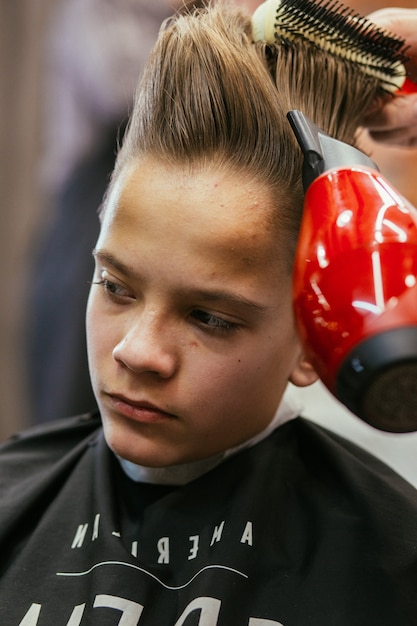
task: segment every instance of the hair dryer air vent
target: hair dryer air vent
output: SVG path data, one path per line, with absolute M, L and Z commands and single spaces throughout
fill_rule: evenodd
M 298 111 L 291 111 L 288 117 L 304 155 L 303 178 L 305 190 L 304 210 L 294 266 L 294 307 L 299 331 L 305 347 L 320 377 L 329 390 L 354 413 L 376 428 L 393 432 L 417 431 L 417 210 L 391 186 L 368 157 L 355 148 L 328 136 Z

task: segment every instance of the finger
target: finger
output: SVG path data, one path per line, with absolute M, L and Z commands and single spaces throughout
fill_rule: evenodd
M 369 131 L 369 136 L 376 142 L 398 147 L 411 148 L 417 147 L 417 125 L 414 129 L 406 128 L 400 128 L 393 131 Z
M 411 96 L 397 97 L 386 104 L 381 108 L 375 111 L 370 111 L 364 116 L 363 125 L 372 131 L 394 131 L 397 129 L 404 129 L 411 127 L 417 126 L 417 95 L 409 95 Z

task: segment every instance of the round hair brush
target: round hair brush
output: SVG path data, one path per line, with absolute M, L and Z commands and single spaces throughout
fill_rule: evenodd
M 252 16 L 252 30 L 253 40 L 273 44 L 282 41 L 290 42 L 302 39 L 331 54 L 349 61 L 364 73 L 375 76 L 381 80 L 381 88 L 390 93 L 417 91 L 417 85 L 407 77 L 405 64 L 408 59 L 404 40 L 378 27 L 367 19 L 337 0 L 267 0 L 258 7 Z

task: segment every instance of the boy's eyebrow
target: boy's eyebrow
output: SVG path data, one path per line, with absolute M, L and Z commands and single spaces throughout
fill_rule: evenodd
M 105 251 L 101 251 L 94 249 L 92 253 L 93 257 L 100 260 L 108 263 L 125 275 L 134 278 L 135 276 L 135 272 L 125 264 L 118 260 L 115 256 L 110 253 Z
M 263 305 L 248 299 L 244 296 L 221 290 L 207 290 L 190 288 L 183 291 L 198 299 L 214 302 L 219 301 L 235 304 L 242 305 L 255 311 L 262 312 L 267 311 L 269 307 Z M 110 253 L 105 251 L 99 251 L 95 249 L 93 252 L 94 257 L 110 264 L 116 269 L 129 278 L 139 279 L 140 277 L 134 270 L 119 260 Z
M 240 305 L 245 307 L 254 311 L 263 312 L 269 309 L 265 306 L 250 300 L 243 296 L 220 290 L 209 291 L 207 290 L 199 290 L 191 289 L 190 294 L 194 297 L 201 300 L 209 302 L 221 302 Z

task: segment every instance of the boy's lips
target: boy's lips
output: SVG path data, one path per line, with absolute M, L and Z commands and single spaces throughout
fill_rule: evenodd
M 111 408 L 116 412 L 135 421 L 145 423 L 153 423 L 163 421 L 169 419 L 175 419 L 176 416 L 163 410 L 163 409 L 152 403 L 144 400 L 135 400 L 122 394 L 107 393 L 106 395 L 110 402 Z

